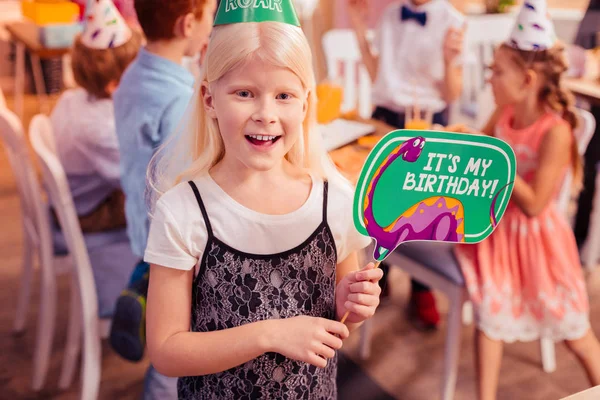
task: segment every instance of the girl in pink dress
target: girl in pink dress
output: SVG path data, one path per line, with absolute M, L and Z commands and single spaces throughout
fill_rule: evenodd
M 493 234 L 486 240 L 476 245 L 458 246 L 457 254 L 476 312 L 477 328 L 475 348 L 480 399 L 495 399 L 503 342 L 530 341 L 543 337 L 565 342 L 584 367 L 592 385 L 600 385 L 600 345 L 590 328 L 588 299 L 583 274 L 573 233 L 565 218 L 557 208 L 554 200 L 567 169 L 571 167 L 576 181 L 581 175 L 581 163 L 573 133 L 577 120 L 571 97 L 561 88 L 560 79 L 566 69 L 562 50 L 551 41 L 546 43 L 535 36 L 539 28 L 550 29 L 551 25 L 545 16 L 538 22 L 521 13 L 514 36 L 496 52 L 490 81 L 498 108 L 484 128 L 484 133 L 504 140 L 510 144 L 517 156 L 517 173 L 512 197 L 503 219 Z M 534 35 L 522 37 L 535 22 Z M 539 1 L 527 1 L 530 7 L 540 7 Z

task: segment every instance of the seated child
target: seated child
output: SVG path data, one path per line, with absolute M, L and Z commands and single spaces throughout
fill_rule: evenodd
M 140 44 L 140 36 L 132 33 L 109 0 L 101 0 L 90 10 L 85 31 L 76 39 L 71 52 L 74 77 L 79 87 L 65 92 L 60 98 L 51 115 L 58 156 L 65 171 L 82 230 L 85 234 L 98 292 L 100 316 L 111 316 L 118 295 L 132 268 L 129 262 L 133 257 L 125 232 L 124 197 L 120 189 L 119 166 L 119 149 L 116 135 L 112 100 L 111 96 L 128 64 L 136 57 Z M 106 20 L 117 22 L 105 26 Z M 63 240 L 58 234 L 57 245 Z
M 562 46 L 557 43 L 544 0 L 528 0 L 521 12 L 509 39 L 497 49 L 491 69 L 490 82 L 497 107 L 482 133 L 505 140 L 514 150 L 517 161 L 517 175 L 514 182 L 512 195 L 502 221 L 488 238 L 480 243 L 458 246 L 456 253 L 476 315 L 475 349 L 479 399 L 496 399 L 504 342 L 530 341 L 547 338 L 555 342 L 563 341 L 584 368 L 591 386 L 600 385 L 600 345 L 590 325 L 589 302 L 574 235 L 562 211 L 557 208 L 556 197 L 566 172 L 571 169 L 575 183 L 581 179 L 582 167 L 574 131 L 579 122 L 572 96 L 563 88 L 562 79 L 567 68 Z

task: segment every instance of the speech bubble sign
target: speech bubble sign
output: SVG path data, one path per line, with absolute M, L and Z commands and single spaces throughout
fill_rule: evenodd
M 375 239 L 374 260 L 382 261 L 402 243 L 412 241 L 439 241 L 461 243 L 478 243 L 490 235 L 504 214 L 512 192 L 516 169 L 515 155 L 510 146 L 502 140 L 484 135 L 473 135 L 421 130 L 397 130 L 389 133 L 378 142 L 370 153 L 362 169 L 356 188 L 354 199 L 353 217 L 356 228 L 361 234 Z

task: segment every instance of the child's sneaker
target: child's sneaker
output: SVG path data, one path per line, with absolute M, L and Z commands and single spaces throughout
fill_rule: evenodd
M 120 356 L 130 361 L 140 361 L 144 355 L 145 345 L 145 324 L 146 302 L 149 276 L 148 265 L 144 263 L 139 263 L 132 276 L 132 282 L 127 289 L 123 290 L 115 305 L 109 341 L 112 347 Z
M 419 329 L 424 331 L 437 329 L 440 320 L 440 316 L 436 306 L 435 298 L 431 291 L 413 291 L 408 306 L 408 316 L 410 321 Z

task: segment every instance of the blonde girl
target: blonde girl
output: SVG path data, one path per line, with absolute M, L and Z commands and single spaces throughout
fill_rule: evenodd
M 147 344 L 154 368 L 165 375 L 178 377 L 179 398 L 336 398 L 336 353 L 351 330 L 374 313 L 379 301 L 381 271 L 371 263 L 359 271 L 357 252 L 369 243 L 354 230 L 351 214 L 353 189 L 339 176 L 323 152 L 315 125 L 315 86 L 310 49 L 298 25 L 272 21 L 235 23 L 215 27 L 206 55 L 206 67 L 182 135 L 159 151 L 149 177 L 155 204 L 145 260 L 151 264 L 147 317 Z M 348 309 L 350 315 L 344 324 L 337 322 Z M 225 1 L 218 13 L 225 13 Z

